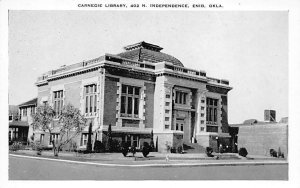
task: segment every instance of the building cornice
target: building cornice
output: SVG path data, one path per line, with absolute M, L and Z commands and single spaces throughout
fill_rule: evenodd
M 200 71 L 178 66 L 165 62 L 155 63 L 155 64 L 147 62 L 141 62 L 119 57 L 119 56 L 109 54 L 105 54 L 105 55 L 95 59 L 86 62 L 82 62 L 82 64 L 74 64 L 71 70 L 72 65 L 48 72 L 48 74 L 43 75 L 36 83 L 37 87 L 38 86 L 48 85 L 48 82 L 78 75 L 83 74 L 88 72 L 97 71 L 100 67 L 107 68 L 107 67 L 112 68 L 120 69 L 129 71 L 143 75 L 156 76 L 154 77 L 165 76 L 169 76 L 200 82 L 205 83 L 212 86 L 219 87 L 230 90 L 233 88 L 229 86 L 229 81 L 223 79 L 219 79 L 207 77 L 205 71 Z

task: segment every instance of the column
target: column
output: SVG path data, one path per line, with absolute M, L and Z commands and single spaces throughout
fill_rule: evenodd
M 196 110 L 195 119 L 196 127 L 195 125 L 196 133 L 196 134 L 200 134 L 201 129 L 201 125 L 202 126 L 204 126 L 204 133 L 206 128 L 204 123 L 203 125 L 201 123 L 201 120 L 205 122 L 206 118 L 206 104 L 205 97 L 206 99 L 205 92 L 206 94 L 207 90 L 202 90 L 198 89 L 197 91 L 196 98 Z M 205 114 L 203 115 L 205 116 L 201 117 L 201 113 Z M 204 103 L 201 102 L 201 100 L 204 100 Z M 201 107 L 203 107 L 203 110 L 201 110 Z

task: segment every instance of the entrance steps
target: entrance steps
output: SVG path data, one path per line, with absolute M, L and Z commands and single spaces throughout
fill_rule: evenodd
M 196 143 L 185 143 L 184 142 L 183 147 L 184 152 L 189 153 L 205 153 L 205 151 L 206 149 L 198 144 Z

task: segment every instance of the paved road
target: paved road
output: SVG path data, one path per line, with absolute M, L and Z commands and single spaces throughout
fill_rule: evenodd
M 181 167 L 113 167 L 95 166 L 83 164 L 75 164 L 56 161 L 38 160 L 36 159 L 22 158 L 11 156 L 9 158 L 9 179 L 12 180 L 253 180 L 288 180 L 288 165 L 262 165 L 240 166 L 215 166 Z

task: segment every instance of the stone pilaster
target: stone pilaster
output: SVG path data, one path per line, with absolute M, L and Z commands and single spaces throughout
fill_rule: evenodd
M 204 132 L 206 131 L 205 120 L 206 122 L 206 94 L 207 90 L 199 90 L 198 88 L 196 96 L 196 103 L 195 108 L 196 106 L 195 121 L 196 125 L 195 129 L 196 135 L 201 133 L 201 127 L 204 127 L 203 133 Z
M 103 122 L 104 106 L 104 97 L 105 81 L 105 70 L 104 68 L 100 68 L 99 71 L 100 74 L 99 79 L 99 98 L 98 96 L 99 104 L 98 102 L 99 106 L 99 126 L 102 131 L 103 127 Z

